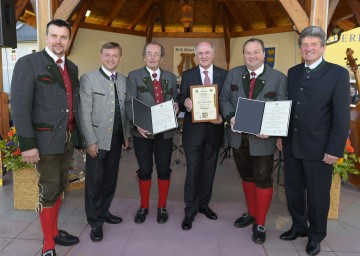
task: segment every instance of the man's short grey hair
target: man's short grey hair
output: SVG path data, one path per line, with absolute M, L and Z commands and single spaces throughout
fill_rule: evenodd
M 199 42 L 194 48 L 195 54 L 197 52 L 198 46 L 202 43 L 208 43 L 211 47 L 214 53 L 215 51 L 215 45 L 207 41 L 201 41 L 203 42 Z
M 301 49 L 303 39 L 306 37 L 316 37 L 320 39 L 321 45 L 321 46 L 325 46 L 326 42 L 326 35 L 325 33 L 320 27 L 316 26 L 308 26 L 310 27 L 306 27 L 300 34 L 298 41 L 299 46 Z

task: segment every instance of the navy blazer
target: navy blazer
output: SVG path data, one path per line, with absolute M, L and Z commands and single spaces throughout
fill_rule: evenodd
M 199 146 L 202 142 L 205 135 L 207 140 L 207 141 L 214 146 L 220 146 L 223 140 L 224 134 L 224 124 L 217 125 L 210 123 L 192 123 L 192 117 L 191 112 L 187 112 L 187 111 L 184 105 L 184 102 L 186 98 L 190 97 L 190 86 L 195 85 L 199 85 L 203 84 L 201 77 L 199 65 L 193 68 L 185 71 L 182 76 L 180 92 L 179 101 L 180 111 L 185 112 L 184 120 L 183 133 L 183 144 L 186 145 Z M 219 67 L 213 66 L 213 84 L 218 84 L 218 96 L 220 95 L 225 78 L 226 80 L 227 71 Z
M 288 137 L 283 139 L 284 153 L 288 154 L 292 153 L 295 157 L 308 160 L 322 160 L 325 153 L 339 157 L 343 157 L 344 148 L 346 139 L 349 133 L 349 75 L 347 70 L 337 65 L 323 61 L 319 66 L 306 75 L 304 69 L 304 64 L 297 65 L 288 71 L 288 98 L 293 101 L 289 128 Z

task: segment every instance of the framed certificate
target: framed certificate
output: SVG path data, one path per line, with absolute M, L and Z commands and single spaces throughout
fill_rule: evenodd
M 218 103 L 218 87 L 216 83 L 211 85 L 198 85 L 190 86 L 190 95 L 192 102 L 192 123 L 200 122 L 204 122 L 217 121 L 219 112 Z

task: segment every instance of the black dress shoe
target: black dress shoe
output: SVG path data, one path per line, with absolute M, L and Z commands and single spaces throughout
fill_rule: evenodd
M 148 209 L 146 208 L 140 208 L 137 212 L 135 216 L 135 223 L 140 224 L 144 222 L 146 218 L 146 216 L 148 213 Z
M 309 240 L 307 244 L 306 249 L 307 254 L 312 255 L 316 255 L 320 253 L 321 248 L 320 247 L 320 243 L 318 242 L 314 242 L 316 241 Z
M 122 218 L 111 214 L 112 213 L 107 213 L 109 214 L 104 217 L 104 221 L 109 224 L 118 224 L 122 222 Z
M 207 206 L 203 208 L 201 208 L 200 207 L 199 212 L 205 214 L 207 218 L 214 220 L 218 218 L 215 212 L 212 210 Z
M 264 226 L 255 224 L 253 226 L 253 232 L 252 239 L 255 243 L 262 244 L 263 244 L 266 238 L 266 234 L 265 232 L 266 230 Z
M 71 235 L 67 232 L 63 230 L 59 230 L 58 236 L 54 237 L 54 239 L 55 244 L 56 244 L 64 246 L 72 246 L 79 243 L 80 241 L 78 237 Z
M 243 228 L 249 226 L 249 225 L 254 223 L 255 220 L 256 219 L 247 213 L 249 212 L 245 212 L 242 216 L 235 221 L 234 226 L 238 228 Z
M 160 224 L 166 223 L 168 219 L 168 213 L 166 208 L 158 208 L 157 211 L 157 222 Z
M 280 239 L 288 241 L 290 241 L 294 240 L 299 237 L 305 237 L 308 235 L 304 232 L 305 233 L 300 233 L 296 232 L 292 229 L 289 230 L 280 235 Z
M 46 252 L 42 252 L 42 256 L 56 256 L 56 254 L 55 249 L 52 249 L 48 250 L 44 251 Z
M 103 230 L 101 226 L 95 226 L 91 228 L 91 230 L 90 237 L 93 242 L 97 242 L 102 241 L 103 237 Z
M 182 222 L 182 229 L 185 230 L 190 230 L 192 227 L 192 223 L 194 219 L 195 218 L 191 217 L 185 216 Z

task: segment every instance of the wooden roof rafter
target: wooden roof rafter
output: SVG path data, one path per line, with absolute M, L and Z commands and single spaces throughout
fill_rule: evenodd
M 140 20 L 149 9 L 152 5 L 154 1 L 155 0 L 147 0 L 146 2 L 140 10 L 139 10 L 134 19 L 133 19 L 128 27 L 128 29 L 134 30 L 136 26 Z
M 225 1 L 224 0 L 224 4 L 229 12 L 238 23 L 239 23 L 243 30 L 249 30 L 249 28 L 245 21 L 241 18 L 241 15 L 240 15 L 236 6 L 233 2 Z
M 301 32 L 305 27 L 309 26 L 310 22 L 310 20 L 309 16 L 305 11 L 301 5 L 297 0 L 279 0 L 280 3 L 283 7 L 287 13 L 294 24 L 298 32 Z
M 227 9 L 223 7 L 225 6 L 222 3 L 221 6 L 223 9 L 223 29 L 224 33 L 225 49 L 225 54 L 227 65 L 227 70 L 229 70 L 230 62 L 230 38 L 229 21 L 229 15 L 227 15 Z
M 82 1 L 85 1 L 83 0 L 64 0 L 61 4 L 55 11 L 54 15 L 54 19 L 61 19 L 67 21 L 69 21 L 70 20 L 72 16 L 79 7 Z
M 261 20 L 264 22 L 266 28 L 271 27 L 273 26 L 273 22 L 269 16 L 269 15 L 266 14 L 263 10 L 263 5 L 258 2 L 255 2 L 255 3 L 257 10 L 260 15 Z
M 111 12 L 104 24 L 106 26 L 111 26 L 112 23 L 117 16 L 119 12 L 123 6 L 125 2 L 125 0 L 121 0 L 116 2 L 114 7 L 113 7 Z
M 152 41 L 152 38 L 155 21 L 159 10 L 159 7 L 157 3 L 153 4 L 151 12 L 151 13 L 148 24 L 147 25 L 145 31 L 147 32 L 147 36 L 146 41 L 147 43 Z
M 212 32 L 216 32 L 216 25 L 218 14 L 220 9 L 220 5 L 218 1 L 214 2 L 213 5 L 214 5 L 212 9 L 213 11 L 211 15 L 211 19 L 210 23 L 211 23 Z
M 360 23 L 360 4 L 359 0 L 347 0 L 347 2 L 351 9 L 352 9 L 356 19 L 359 25 Z
M 159 6 L 159 10 L 160 14 L 159 14 L 161 25 L 161 31 L 164 32 L 165 32 L 166 27 L 165 26 L 166 21 L 165 16 L 165 8 L 164 8 L 162 0 L 157 0 L 157 2 Z
M 70 55 L 72 47 L 78 32 L 79 28 L 81 22 L 84 21 L 86 12 L 88 9 L 90 2 L 90 0 L 82 0 L 82 2 L 77 14 L 75 21 L 73 22 L 72 29 L 72 34 L 69 47 L 66 54 L 67 56 Z
M 16 0 L 15 7 L 15 20 L 17 21 L 22 15 L 25 11 L 25 9 L 26 5 L 31 1 L 29 0 L 18 0 L 17 2 Z

